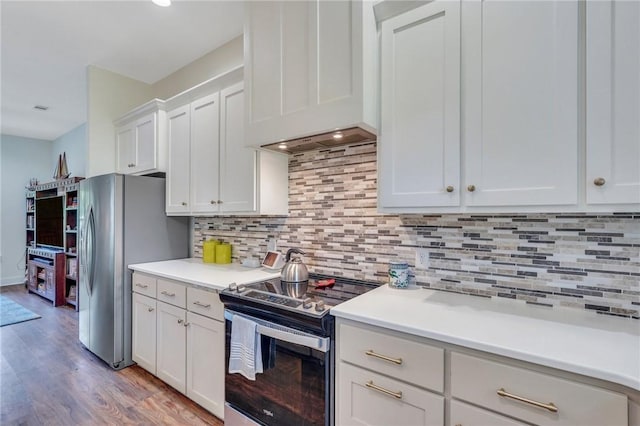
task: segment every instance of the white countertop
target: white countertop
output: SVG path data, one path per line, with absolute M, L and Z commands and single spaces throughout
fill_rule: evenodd
M 509 299 L 491 299 L 433 290 L 412 286 L 407 289 L 394 289 L 385 285 L 331 309 L 331 313 L 337 317 L 359 321 L 397 331 L 411 334 L 584 375 L 620 384 L 640 391 L 640 320 L 604 316 L 578 309 L 529 305 L 522 302 Z
M 132 270 L 192 284 L 217 290 L 222 290 L 226 288 L 232 283 L 243 284 L 275 278 L 280 276 L 280 270 L 275 271 L 264 268 L 251 268 L 236 264 L 213 264 L 205 263 L 199 258 L 182 259 L 134 264 L 127 266 Z

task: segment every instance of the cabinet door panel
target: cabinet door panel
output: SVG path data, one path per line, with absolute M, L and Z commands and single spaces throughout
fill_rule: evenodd
M 352 68 L 357 61 L 353 61 L 352 38 L 355 34 L 351 1 L 320 1 L 317 5 L 318 16 L 316 21 L 318 25 L 317 34 L 318 39 L 316 43 L 317 49 L 317 104 L 323 104 L 351 96 L 353 92 L 352 80 L 353 72 Z
M 136 140 L 136 155 L 134 163 L 135 164 L 134 171 L 137 172 L 141 172 L 154 169 L 156 168 L 156 127 L 157 115 L 153 113 L 137 121 L 135 126 Z
M 133 124 L 132 124 L 116 129 L 116 131 L 117 166 L 116 167 L 117 171 L 124 174 L 131 173 L 133 165 L 135 161 L 135 133 L 133 128 Z
M 168 165 L 166 187 L 166 209 L 167 213 L 187 213 L 189 210 L 189 190 L 190 168 L 190 106 L 186 105 L 169 112 L 168 117 L 168 126 L 169 148 Z
M 451 403 L 451 413 L 450 424 L 458 426 L 524 426 L 525 424 L 503 416 L 478 408 L 453 400 Z
M 465 158 L 467 175 L 465 185 L 475 185 L 475 191 L 467 193 L 467 204 L 472 206 L 531 205 L 572 205 L 577 203 L 577 111 L 578 17 L 577 2 L 492 2 L 464 2 L 462 6 L 462 55 Z
M 224 414 L 225 336 L 224 322 L 213 320 L 193 313 L 187 312 L 187 389 L 187 396 L 221 418 Z
M 205 97 L 191 104 L 191 196 L 191 212 L 218 212 L 217 203 L 219 199 L 219 161 L 220 157 L 219 148 L 219 92 Z
M 587 13 L 587 157 L 586 183 L 588 204 L 619 203 L 640 203 L 640 58 L 640 3 L 636 1 L 600 1 L 586 3 Z M 604 185 L 595 185 L 597 178 L 604 178 Z
M 185 310 L 162 302 L 157 302 L 157 376 L 164 381 L 182 393 L 186 392 L 185 380 L 186 376 L 186 329 L 184 325 L 185 319 Z
M 382 207 L 457 206 L 460 202 L 459 178 L 460 174 L 460 33 L 459 3 L 443 1 L 429 4 L 383 23 L 382 32 L 382 88 L 381 99 L 382 113 L 379 162 L 380 166 L 380 203 Z M 446 192 L 449 185 L 452 192 Z
M 310 35 L 314 32 L 310 30 L 310 25 L 316 25 L 310 14 L 314 11 L 313 2 L 295 2 L 283 2 L 282 7 L 282 13 L 281 18 L 283 27 L 282 48 L 282 114 L 286 115 L 310 106 L 310 100 L 315 92 L 313 81 L 310 77 L 316 63 L 315 56 L 310 49 L 315 50 L 315 45 L 310 40 Z
M 133 294 L 132 318 L 132 359 L 139 365 L 146 370 L 155 375 L 156 369 L 156 300 L 136 293 Z
M 370 371 L 356 367 L 346 363 L 340 363 L 340 371 L 337 386 L 339 386 L 337 424 L 350 425 L 373 425 L 384 426 L 388 425 L 403 426 L 436 425 L 440 426 L 444 424 L 444 397 L 428 392 L 424 390 Z M 384 390 L 392 392 L 399 396 L 387 394 Z M 368 388 L 367 383 L 374 386 Z
M 244 141 L 244 95 L 242 82 L 226 89 L 221 92 L 220 135 L 220 199 L 223 203 L 219 207 L 222 212 L 251 212 L 256 210 L 256 152 L 252 149 L 245 148 Z

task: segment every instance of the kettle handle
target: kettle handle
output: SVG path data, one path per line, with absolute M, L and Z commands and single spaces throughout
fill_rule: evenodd
M 291 255 L 293 253 L 302 254 L 300 255 L 305 255 L 305 252 L 301 250 L 296 248 L 292 248 L 287 251 L 285 261 L 288 262 L 290 261 Z

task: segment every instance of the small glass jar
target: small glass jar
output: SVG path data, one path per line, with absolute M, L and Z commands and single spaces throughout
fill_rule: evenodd
M 393 288 L 407 288 L 409 285 L 409 266 L 407 262 L 390 262 L 389 267 L 388 273 L 389 277 L 389 286 Z

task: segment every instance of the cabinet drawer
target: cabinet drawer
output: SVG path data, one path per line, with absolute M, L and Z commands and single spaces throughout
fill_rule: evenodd
M 475 407 L 466 404 L 458 401 L 453 400 L 450 405 L 451 409 L 450 422 L 451 425 L 460 426 L 525 426 L 525 424 L 509 418 Z
M 154 298 L 156 297 L 156 278 L 151 276 L 136 272 L 133 274 L 132 291 L 141 294 Z
M 453 397 L 471 402 L 508 415 L 536 424 L 596 426 L 600 425 L 615 426 L 627 425 L 627 396 L 614 392 L 521 368 L 500 364 L 495 362 L 453 352 L 451 356 L 451 392 Z M 548 407 L 534 405 L 536 401 Z M 517 400 L 518 396 L 528 401 Z M 508 394 L 499 395 L 499 391 Z
M 444 425 L 444 397 L 437 395 L 425 390 L 391 378 L 342 362 L 339 366 L 338 390 L 337 401 L 338 410 L 336 423 L 342 425 L 392 425 L 397 426 Z
M 217 292 L 213 292 L 189 287 L 187 289 L 187 310 L 221 321 L 224 321 L 224 306 L 220 300 Z
M 444 350 L 421 343 L 375 331 L 360 328 L 345 324 L 341 324 L 339 330 L 339 355 L 340 359 L 371 370 L 439 392 L 443 392 L 444 372 Z
M 183 284 L 176 282 L 161 279 L 157 279 L 157 299 L 184 309 L 186 306 L 186 288 Z

